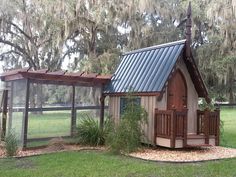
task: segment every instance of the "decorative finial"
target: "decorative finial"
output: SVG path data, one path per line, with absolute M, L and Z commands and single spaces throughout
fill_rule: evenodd
M 187 10 L 187 14 L 186 29 L 186 57 L 189 58 L 191 57 L 191 46 L 190 48 L 191 44 L 191 35 L 192 19 L 191 20 L 192 13 L 191 6 L 191 2 L 189 2 L 189 5 Z

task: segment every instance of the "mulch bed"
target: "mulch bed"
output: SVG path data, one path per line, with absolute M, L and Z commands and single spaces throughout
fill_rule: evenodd
M 14 157 L 25 157 L 39 155 L 44 154 L 48 154 L 58 152 L 72 151 L 87 150 L 105 150 L 105 147 L 94 147 L 86 146 L 76 145 L 65 144 L 62 149 L 61 145 L 60 147 L 52 145 L 51 145 L 44 147 L 39 148 L 35 148 L 24 150 L 18 150 L 17 155 Z M 6 158 L 6 154 L 4 148 L 0 146 L 0 158 Z

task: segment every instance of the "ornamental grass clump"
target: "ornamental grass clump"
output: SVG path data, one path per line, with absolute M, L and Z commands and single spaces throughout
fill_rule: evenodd
M 118 125 L 116 125 L 110 121 L 109 132 L 106 139 L 106 143 L 110 148 L 111 152 L 118 154 L 123 153 L 128 153 L 132 152 L 136 150 L 140 147 L 142 140 L 144 136 L 141 126 L 143 124 L 147 123 L 147 112 L 140 105 L 135 102 L 133 97 L 128 97 L 128 102 L 123 114 L 122 115 L 120 121 Z
M 14 132 L 12 131 L 8 131 L 10 132 L 6 135 L 5 140 L 5 145 L 6 155 L 9 157 L 16 156 L 17 154 L 18 146 L 16 137 Z
M 103 145 L 104 145 L 105 141 L 105 128 L 100 128 L 99 122 L 93 118 L 88 116 L 85 116 L 87 117 L 83 118 L 77 127 L 77 135 L 79 143 L 86 145 L 94 146 Z

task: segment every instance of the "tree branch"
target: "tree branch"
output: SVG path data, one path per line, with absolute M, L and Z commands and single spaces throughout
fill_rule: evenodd
M 25 56 L 29 63 L 30 64 L 34 67 L 36 68 L 35 64 L 33 60 L 27 52 L 22 48 L 18 45 L 11 42 L 7 40 L 3 40 L 0 36 L 0 43 L 2 43 L 10 46 L 15 48 L 17 50 L 24 56 Z

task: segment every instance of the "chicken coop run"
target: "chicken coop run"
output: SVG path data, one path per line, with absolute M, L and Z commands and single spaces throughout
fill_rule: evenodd
M 46 69 L 34 71 L 29 68 L 26 69 L 13 70 L 4 73 L 0 76 L 5 85 L 5 87 L 2 92 L 1 121 L 0 120 L 2 136 L 3 136 L 13 130 L 18 142 L 21 147 L 26 148 L 28 142 L 45 139 L 50 139 L 54 137 L 69 137 L 75 135 L 76 131 L 76 127 L 81 118 L 90 116 L 97 119 L 102 127 L 103 126 L 104 116 L 104 111 L 107 107 L 104 102 L 104 98 L 102 93 L 104 85 L 110 80 L 110 75 L 101 75 L 93 73 L 88 74 L 83 72 L 79 73 L 68 73 L 64 71 L 50 72 Z

